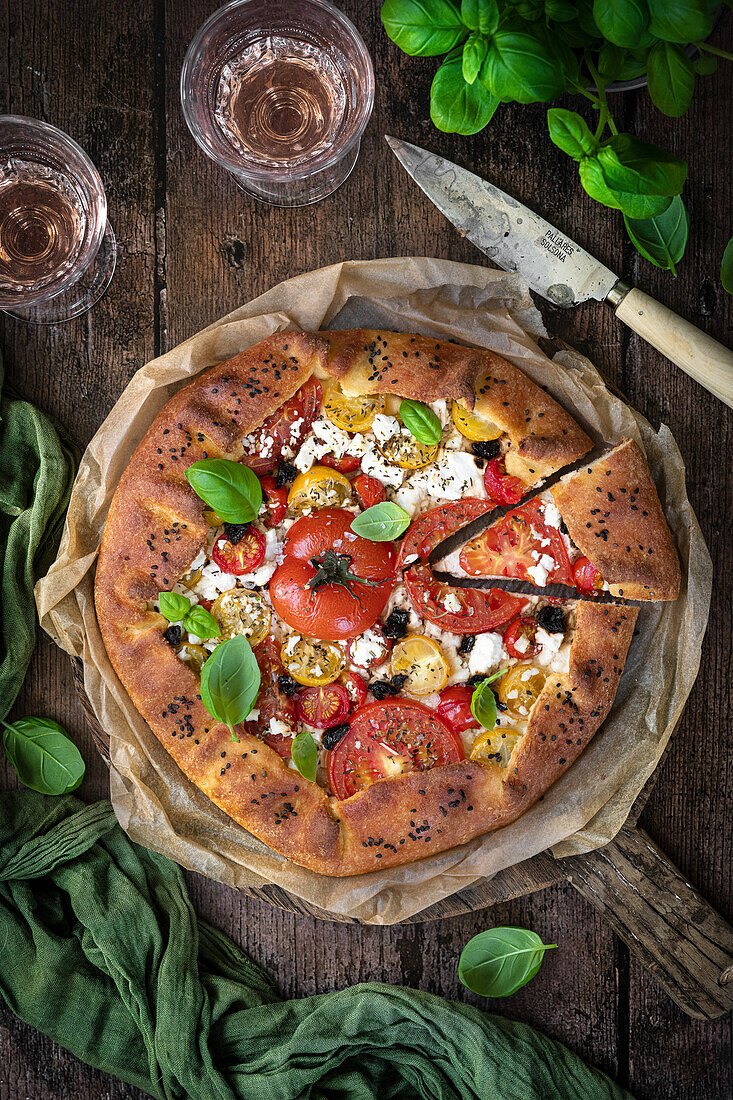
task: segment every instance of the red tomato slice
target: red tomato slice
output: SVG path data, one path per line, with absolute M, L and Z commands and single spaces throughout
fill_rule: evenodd
M 403 538 L 397 563 L 397 569 L 403 569 L 409 563 L 405 560 L 416 555 L 418 562 L 422 560 L 449 535 L 479 516 L 496 508 L 495 503 L 479 498 L 468 497 L 458 502 L 444 504 L 425 513 L 413 522 Z
M 526 605 L 526 598 L 509 593 L 500 588 L 480 589 L 454 587 L 436 580 L 428 565 L 412 567 L 404 575 L 405 585 L 415 612 L 422 617 L 451 632 L 462 634 L 477 634 L 496 630 L 521 612 Z M 459 612 L 445 608 L 445 599 L 453 593 L 460 603 Z
M 356 535 L 349 529 L 355 514 L 344 509 L 328 508 L 297 520 L 290 529 L 284 545 L 284 558 L 269 581 L 269 595 L 277 614 L 290 626 L 301 634 L 329 641 L 344 640 L 355 637 L 376 623 L 388 600 L 394 585 L 396 550 L 391 542 L 376 543 Z M 346 568 L 357 580 L 348 579 L 345 586 L 337 581 L 328 581 L 316 589 L 309 587 L 316 575 L 313 559 L 323 562 L 328 551 L 332 560 L 336 555 L 347 559 Z
M 383 664 L 391 651 L 392 643 L 387 637 L 379 624 L 375 623 L 367 632 L 373 636 L 373 648 L 380 650 L 372 657 L 361 656 L 357 649 L 357 644 L 360 639 L 351 639 L 347 645 L 347 653 L 350 663 L 358 668 L 371 669 Z
M 268 733 L 270 718 L 276 718 L 294 726 L 296 721 L 296 711 L 295 700 L 284 694 L 279 688 L 278 677 L 286 672 L 280 660 L 280 647 L 273 636 L 269 636 L 253 650 L 260 670 L 261 678 L 260 688 L 255 706 L 259 709 L 259 716 L 256 722 L 256 733 L 283 758 L 291 757 L 292 737 Z
M 506 629 L 503 636 L 503 643 L 509 655 L 513 658 L 519 660 L 527 659 L 536 656 L 542 649 L 542 644 L 535 641 L 538 624 L 536 618 L 529 616 L 520 616 L 513 620 Z
M 311 376 L 298 391 L 245 439 L 245 452 L 241 461 L 258 474 L 273 469 L 281 460 L 284 448 L 297 450 L 319 412 L 322 402 L 322 389 L 319 381 Z
M 352 708 L 355 709 L 361 706 L 365 703 L 368 692 L 368 686 L 366 680 L 356 672 L 346 671 L 339 676 L 339 681 L 346 689 Z
M 500 505 L 507 506 L 518 503 L 526 491 L 521 479 L 507 475 L 503 457 L 499 457 L 489 461 L 484 472 L 484 485 L 490 499 Z
M 345 687 L 337 683 L 333 683 L 325 686 L 306 687 L 298 694 L 296 704 L 296 714 L 299 720 L 318 729 L 327 729 L 340 724 L 344 720 L 350 709 L 350 701 L 348 693 Z
M 250 573 L 261 565 L 265 557 L 266 541 L 264 534 L 252 525 L 249 525 L 242 537 L 237 543 L 233 543 L 224 535 L 219 536 L 214 544 L 211 557 L 223 572 L 238 576 Z
M 386 492 L 383 484 L 377 479 L 365 474 L 359 474 L 353 480 L 352 484 L 357 493 L 360 503 L 364 509 L 371 507 L 386 500 Z
M 471 711 L 471 702 L 474 689 L 464 684 L 458 684 L 444 689 L 440 694 L 440 700 L 436 708 L 437 712 L 441 717 L 455 733 L 460 733 L 466 730 L 479 727 L 479 723 L 474 717 Z
M 581 556 L 573 562 L 572 571 L 572 576 L 573 582 L 581 593 L 589 593 L 601 589 L 603 584 L 603 579 L 601 574 L 587 557 Z
M 548 583 L 572 584 L 571 568 L 560 529 L 544 524 L 544 506 L 540 498 L 534 498 L 520 508 L 512 511 L 463 547 L 459 557 L 460 566 L 471 576 L 492 576 L 518 578 L 534 582 L 527 569 L 537 565 L 543 554 L 553 558 L 554 564 L 547 577 Z
M 275 478 L 270 475 L 260 477 L 263 493 L 263 499 L 268 510 L 262 518 L 266 527 L 273 528 L 280 524 L 287 511 L 287 504 L 288 490 L 286 486 L 277 487 Z
M 329 754 L 328 771 L 332 792 L 342 801 L 376 781 L 459 761 L 464 757 L 461 740 L 435 712 L 417 702 L 401 699 L 367 704 L 352 714 L 349 720 L 349 731 Z
M 339 472 L 345 474 L 351 473 L 359 469 L 361 464 L 361 458 L 347 454 L 337 458 L 332 454 L 327 454 L 318 460 L 319 464 L 335 469 Z

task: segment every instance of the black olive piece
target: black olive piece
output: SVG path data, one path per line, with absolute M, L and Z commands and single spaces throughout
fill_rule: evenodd
M 279 690 L 288 697 L 292 697 L 300 690 L 300 686 L 292 677 L 287 674 L 280 674 L 277 681 Z
M 391 686 L 390 682 L 377 680 L 372 682 L 369 687 L 369 689 L 376 700 L 381 701 L 393 692 L 391 690 Z
M 470 677 L 467 682 L 467 686 L 474 687 L 483 682 L 486 678 L 486 673 L 482 674 L 475 674 Z
M 561 519 L 560 529 L 563 534 L 568 535 L 568 529 L 566 524 L 564 520 Z
M 542 607 L 538 613 L 537 618 L 538 623 L 547 633 L 565 633 L 566 627 L 566 623 L 564 614 L 561 608 L 555 605 L 547 605 Z
M 322 735 L 321 741 L 324 748 L 328 750 L 333 750 L 336 746 L 349 731 L 351 725 L 347 722 L 325 730 Z
M 475 644 L 476 636 L 472 634 L 464 634 L 457 651 L 458 655 L 464 656 L 469 654 L 472 650 Z
M 408 677 L 406 674 L 396 674 L 391 677 L 390 685 L 391 685 L 392 694 L 396 694 L 401 691 L 407 681 Z
M 507 705 L 498 699 L 495 694 L 495 699 L 497 710 L 502 711 L 507 711 Z
M 489 461 L 497 457 L 500 453 L 501 449 L 501 443 L 497 440 L 490 440 L 488 441 L 472 442 L 471 446 L 473 452 L 476 456 Z
M 180 625 L 171 624 L 165 631 L 163 635 L 168 643 L 173 646 L 177 646 L 181 643 L 182 633 L 182 629 Z
M 393 640 L 401 639 L 407 633 L 407 625 L 409 621 L 409 611 L 397 607 L 394 607 L 383 626 L 383 630 L 386 637 Z
M 224 523 L 224 532 L 227 539 L 234 545 L 238 544 L 244 536 L 250 524 L 236 524 Z
M 286 462 L 281 462 L 278 466 L 275 482 L 277 487 L 279 488 L 293 481 L 298 473 L 297 469 L 293 464 Z

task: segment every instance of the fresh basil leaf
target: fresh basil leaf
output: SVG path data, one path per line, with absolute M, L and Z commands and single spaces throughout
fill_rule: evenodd
M 614 79 L 621 81 L 628 81 L 637 79 L 646 73 L 648 53 L 648 49 L 626 51 L 624 59 L 623 66 Z
M 624 48 L 617 46 L 611 42 L 605 41 L 599 51 L 597 65 L 598 72 L 605 82 L 611 82 L 619 79 L 625 63 L 627 52 Z
M 700 75 L 711 75 L 717 71 L 718 63 L 717 57 L 706 53 L 701 52 L 691 63 L 694 72 Z
M 385 0 L 381 10 L 381 20 L 390 39 L 405 53 L 414 56 L 437 56 L 450 51 L 467 36 L 468 30 L 461 20 L 459 10 L 451 0 Z
M 251 469 L 241 463 L 223 459 L 205 459 L 192 464 L 186 471 L 185 475 L 189 483 L 200 498 L 212 508 L 224 522 L 241 524 L 251 522 L 256 518 L 262 503 L 262 485 Z
M 648 59 L 647 81 L 650 97 L 657 108 L 664 114 L 670 117 L 680 117 L 687 111 L 693 95 L 695 75 L 691 62 L 680 46 L 660 40 L 650 51 Z
M 624 217 L 627 232 L 637 251 L 654 265 L 676 273 L 676 265 L 681 259 L 684 253 L 689 233 L 689 217 L 683 201 L 680 196 L 675 196 L 666 211 L 656 217 L 645 219 L 631 219 Z
M 410 517 L 405 509 L 393 502 L 386 501 L 369 508 L 357 515 L 353 521 L 350 529 L 356 534 L 371 541 L 378 542 L 390 541 L 397 538 L 405 532 L 410 525 Z
M 428 445 L 435 445 L 439 443 L 442 437 L 442 424 L 436 413 L 423 403 L 410 399 L 403 399 L 400 404 L 399 415 L 403 423 L 418 442 Z
M 729 241 L 724 252 L 721 265 L 721 281 L 723 286 L 727 293 L 733 295 L 733 236 Z
M 575 5 L 567 0 L 545 0 L 545 12 L 547 19 L 553 21 L 561 23 L 567 23 L 572 21 L 576 18 L 577 12 Z
M 79 787 L 85 774 L 85 764 L 77 747 L 70 739 L 61 725 L 50 719 L 27 716 L 10 723 L 3 722 L 3 745 L 5 752 L 23 784 L 30 789 L 49 795 L 62 795 L 70 793 Z
M 465 82 L 470 85 L 474 83 L 479 73 L 488 48 L 488 40 L 478 32 L 472 32 L 462 48 L 462 75 Z
M 620 192 L 651 196 L 672 196 L 680 193 L 686 179 L 688 167 L 686 162 L 649 143 L 644 142 L 629 134 L 617 134 L 604 143 L 598 151 L 597 158 L 602 167 L 604 177 L 609 187 Z
M 544 944 L 538 935 L 530 930 L 512 927 L 497 927 L 488 929 L 470 939 L 460 955 L 458 973 L 461 983 L 473 992 L 483 996 L 500 998 L 510 996 L 532 979 L 539 970 L 546 950 L 556 948 L 556 944 Z
M 649 22 L 649 11 L 646 0 L 594 0 L 593 7 L 594 20 L 600 31 L 608 41 L 618 46 L 628 48 L 638 48 Z
M 472 31 L 477 31 L 484 35 L 492 35 L 498 27 L 500 14 L 497 0 L 462 0 L 461 7 L 461 21 Z
M 565 84 L 565 73 L 563 68 L 552 54 L 548 52 L 546 44 L 528 32 L 509 30 L 501 30 L 494 35 L 479 78 L 493 95 L 502 102 L 515 101 L 521 103 L 545 102 L 553 99 L 563 91 Z
M 707 0 L 648 0 L 650 15 L 649 29 L 653 35 L 660 39 L 685 45 L 692 42 L 703 41 L 711 34 L 717 5 Z
M 656 216 L 668 208 L 672 199 L 666 196 L 636 194 L 612 189 L 607 185 L 602 168 L 596 157 L 584 157 L 579 165 L 580 182 L 588 194 L 597 201 L 613 209 L 623 210 L 624 214 L 633 218 L 647 218 Z
M 554 144 L 578 162 L 582 157 L 594 155 L 599 147 L 599 143 L 587 125 L 585 121 L 578 113 L 560 108 L 550 108 L 547 113 L 548 125 L 550 137 Z
M 185 617 L 191 606 L 191 601 L 184 595 L 173 592 L 164 591 L 158 593 L 158 604 L 160 612 L 169 622 L 176 623 L 181 621 Z
M 490 686 L 493 681 L 504 675 L 507 669 L 502 669 L 482 680 L 474 689 L 470 705 L 471 713 L 484 729 L 492 730 L 496 727 L 497 715 L 496 697 Z
M 430 100 L 430 113 L 433 124 L 443 132 L 456 133 L 466 136 L 479 132 L 488 124 L 500 102 L 477 80 L 472 84 L 467 84 L 462 74 L 462 52 L 459 48 L 449 55 L 437 71 L 431 85 Z
M 203 640 L 219 637 L 221 633 L 221 626 L 211 613 L 204 606 L 194 605 L 184 617 L 182 625 L 185 630 Z
M 300 774 L 306 779 L 315 782 L 318 764 L 318 748 L 310 732 L 302 731 L 292 739 L 291 756 L 292 760 Z
M 260 671 L 250 644 L 243 635 L 236 635 L 218 645 L 201 669 L 201 696 L 205 706 L 212 716 L 229 727 L 233 740 L 237 740 L 233 727 L 245 719 L 254 705 L 260 687 Z
M 593 4 L 592 0 L 576 0 L 576 4 L 578 12 L 578 21 L 583 31 L 592 39 L 601 39 L 604 37 L 596 23 L 593 14 Z

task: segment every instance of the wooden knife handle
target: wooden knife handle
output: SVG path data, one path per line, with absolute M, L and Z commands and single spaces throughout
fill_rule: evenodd
M 616 307 L 616 316 L 629 327 L 726 404 L 733 408 L 733 352 L 640 290 L 632 287 Z
M 644 831 L 626 824 L 612 842 L 593 852 L 563 860 L 573 886 L 597 909 L 672 998 L 687 1014 L 699 1019 L 716 1018 L 733 1008 L 733 929 L 684 878 Z

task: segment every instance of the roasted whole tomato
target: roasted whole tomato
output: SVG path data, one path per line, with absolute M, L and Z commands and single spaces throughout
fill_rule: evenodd
M 460 566 L 471 576 L 490 576 L 518 578 L 537 583 L 527 570 L 537 566 L 545 554 L 555 562 L 547 576 L 547 583 L 573 584 L 570 564 L 564 542 L 558 528 L 544 524 L 544 508 L 541 501 L 535 499 L 509 513 L 464 546 L 459 555 Z
M 297 696 L 296 707 L 296 714 L 299 720 L 317 729 L 328 729 L 343 722 L 351 707 L 349 696 L 346 688 L 338 683 L 332 683 L 324 686 L 304 688 Z
M 377 479 L 365 474 L 358 474 L 353 481 L 353 487 L 356 491 L 359 501 L 364 509 L 371 507 L 386 500 L 386 492 L 383 484 Z
M 538 624 L 537 619 L 531 616 L 519 616 L 510 623 L 503 634 L 503 643 L 510 657 L 519 660 L 536 656 L 542 649 L 542 644 L 536 641 L 536 635 Z
M 328 771 L 332 792 L 342 801 L 376 781 L 459 761 L 464 757 L 461 740 L 435 712 L 417 702 L 401 699 L 368 704 L 353 713 L 349 719 L 349 731 L 329 754 Z
M 260 566 L 264 560 L 266 548 L 266 539 L 260 530 L 250 524 L 236 543 L 231 542 L 226 535 L 219 536 L 213 546 L 211 557 L 222 572 L 238 576 L 244 575 L 252 572 Z
M 361 463 L 361 459 L 356 456 L 345 454 L 337 459 L 334 454 L 327 454 L 318 460 L 320 464 L 335 469 L 339 472 L 345 474 L 353 473 L 360 468 Z
M 417 614 L 450 632 L 462 634 L 477 634 L 496 630 L 521 612 L 526 604 L 526 599 L 498 588 L 478 589 L 453 587 L 436 579 L 428 565 L 414 566 L 405 572 L 404 580 L 410 600 Z M 451 594 L 460 605 L 458 611 L 445 606 L 446 598 L 451 605 Z
M 572 580 L 580 592 L 588 594 L 601 589 L 603 584 L 603 579 L 601 574 L 587 557 L 583 556 L 576 559 L 572 567 Z
M 478 498 L 468 497 L 460 501 L 443 504 L 423 514 L 410 525 L 403 539 L 397 563 L 398 570 L 403 568 L 416 556 L 417 561 L 421 561 L 427 557 L 433 549 L 449 535 L 479 516 L 493 510 L 497 506 L 493 502 Z
M 302 517 L 293 524 L 285 541 L 283 562 L 276 570 L 269 583 L 269 595 L 275 610 L 286 623 L 301 634 L 329 641 L 347 640 L 361 634 L 377 621 L 388 600 L 395 583 L 396 550 L 392 542 L 374 543 L 349 531 L 354 514 L 342 508 L 325 508 L 311 515 Z
M 474 689 L 464 684 L 457 684 L 443 690 L 440 694 L 440 700 L 436 708 L 437 712 L 446 724 L 456 733 L 461 733 L 466 730 L 479 727 L 480 725 L 471 712 L 471 702 Z
M 259 692 L 255 706 L 259 709 L 259 716 L 256 722 L 258 735 L 283 758 L 289 758 L 291 754 L 292 738 L 278 734 L 268 733 L 270 719 L 275 718 L 287 723 L 294 728 L 296 723 L 296 709 L 295 700 L 280 690 L 278 683 L 278 677 L 283 675 L 285 671 L 279 658 L 280 646 L 271 635 L 253 650 L 260 670 L 261 680 Z
M 509 506 L 518 503 L 526 491 L 525 487 L 520 479 L 507 474 L 503 457 L 498 457 L 489 461 L 484 472 L 484 485 L 489 499 L 503 506 Z
M 286 486 L 277 486 L 275 478 L 270 475 L 260 477 L 263 493 L 263 498 L 267 511 L 262 518 L 266 527 L 271 528 L 277 527 L 286 514 L 287 506 L 288 490 Z
M 278 464 L 286 447 L 297 450 L 320 410 L 323 396 L 320 382 L 311 376 L 298 391 L 256 429 L 245 438 L 245 450 L 241 461 L 258 474 L 271 470 Z

